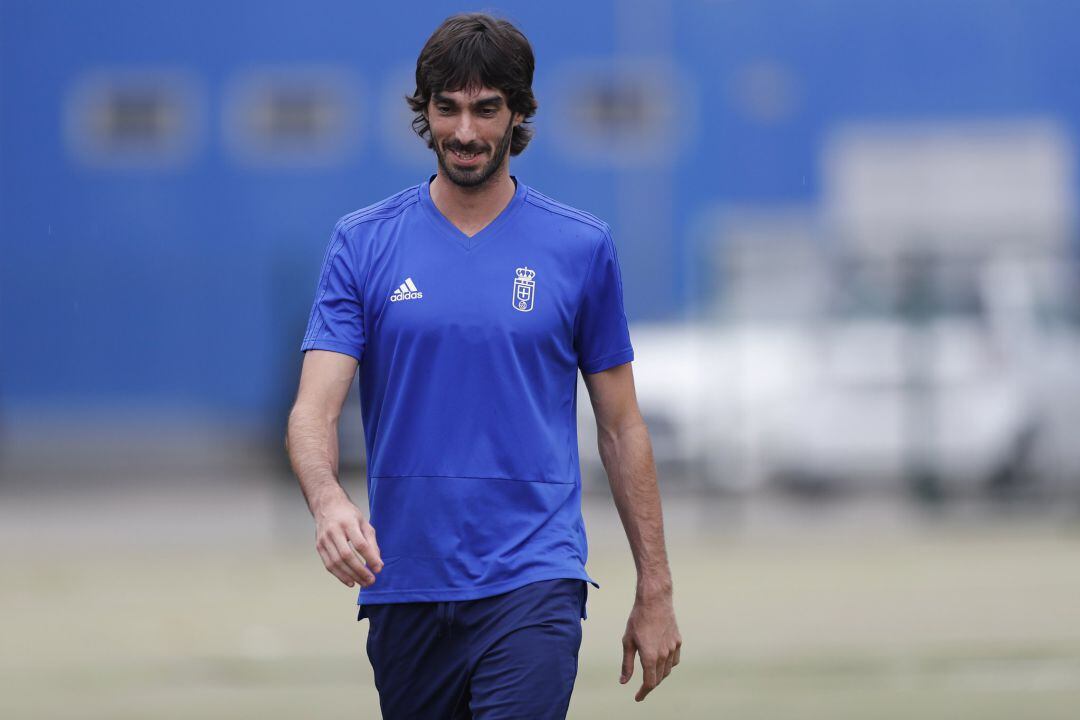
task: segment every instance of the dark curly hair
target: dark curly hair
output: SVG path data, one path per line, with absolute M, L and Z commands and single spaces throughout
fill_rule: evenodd
M 525 125 L 535 113 L 538 105 L 531 89 L 535 62 L 531 45 L 522 33 L 510 22 L 481 13 L 462 13 L 447 18 L 429 38 L 417 59 L 415 93 L 405 99 L 416 114 L 412 122 L 413 130 L 432 148 L 433 144 L 426 112 L 430 99 L 434 93 L 445 91 L 474 91 L 486 86 L 504 91 L 510 112 L 522 114 L 525 120 L 514 128 L 510 148 L 510 155 L 519 155 L 532 139 L 533 129 Z

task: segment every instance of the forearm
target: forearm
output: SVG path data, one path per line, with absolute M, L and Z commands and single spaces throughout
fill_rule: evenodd
M 337 428 L 337 418 L 325 417 L 298 407 L 289 414 L 286 444 L 293 470 L 299 481 L 301 489 L 312 515 L 317 517 L 318 510 L 329 503 L 347 496 L 338 479 L 339 458 Z
M 607 472 L 615 503 L 630 545 L 637 571 L 637 595 L 646 599 L 659 595 L 671 595 L 672 583 L 665 546 L 661 503 L 650 439 L 644 421 L 618 429 L 600 430 L 599 447 L 602 461 Z

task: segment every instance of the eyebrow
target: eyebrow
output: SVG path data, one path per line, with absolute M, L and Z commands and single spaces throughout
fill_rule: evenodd
M 493 95 L 475 100 L 472 104 L 473 107 L 486 106 L 486 105 L 501 106 L 504 101 L 500 95 Z M 440 103 L 444 103 L 456 106 L 457 104 L 454 100 L 440 93 L 436 92 L 432 97 L 435 102 Z

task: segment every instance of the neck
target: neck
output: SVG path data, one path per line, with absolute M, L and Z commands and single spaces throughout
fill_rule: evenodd
M 462 187 L 447 179 L 440 168 L 436 177 L 431 183 L 429 189 L 432 201 L 440 212 L 465 234 L 470 236 L 481 230 L 501 213 L 511 201 L 516 190 L 514 182 L 509 173 L 508 163 L 481 185 L 474 187 Z

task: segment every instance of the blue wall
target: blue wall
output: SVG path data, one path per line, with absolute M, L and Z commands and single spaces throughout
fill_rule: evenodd
M 280 2 L 65 2 L 57 0 L 4 0 L 0 22 L 0 231 L 0 329 L 3 335 L 0 393 L 5 413 L 39 408 L 145 406 L 212 412 L 275 424 L 294 389 L 299 343 L 326 240 L 337 217 L 422 180 L 434 166 L 420 151 L 403 149 L 386 131 L 386 108 L 413 88 L 402 83 L 425 39 L 444 16 L 467 7 L 443 3 Z M 537 49 L 538 135 L 526 153 L 513 161 L 514 173 L 542 191 L 610 220 L 619 243 L 631 320 L 676 317 L 684 310 L 683 277 L 690 232 L 698 213 L 724 202 L 814 202 L 819 192 L 817 157 L 825 131 L 840 120 L 1054 116 L 1074 134 L 1080 120 L 1080 87 L 1072 76 L 1080 56 L 1073 33 L 1080 24 L 1080 3 L 930 0 L 904 2 L 739 0 L 722 2 L 584 3 L 505 2 L 498 9 L 521 26 Z M 345 68 L 357 76 L 357 139 L 337 164 L 322 168 L 258 167 L 238 160 L 224 144 L 222 118 L 232 77 L 259 67 L 313 64 Z M 189 72 L 199 104 L 196 139 L 185 161 L 159 169 L 103 167 L 79 159 L 64 138 L 65 105 L 73 87 L 92 70 L 129 68 L 177 68 Z M 603 63 L 633 55 L 670 56 L 691 98 L 676 98 L 662 137 L 640 138 L 673 148 L 660 163 L 619 166 L 576 158 L 566 126 L 573 62 Z M 776 92 L 746 101 L 739 84 L 752 67 L 764 68 Z M 641 192 L 665 198 L 651 226 Z

